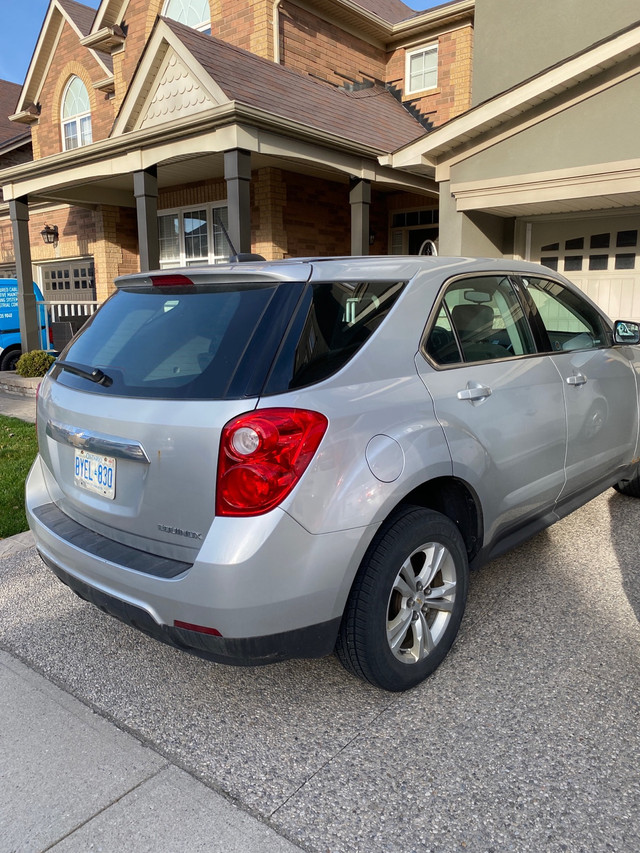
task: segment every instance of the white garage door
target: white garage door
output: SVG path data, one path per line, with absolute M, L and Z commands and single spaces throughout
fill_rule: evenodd
M 547 220 L 533 223 L 531 235 L 531 260 L 538 262 L 562 273 L 579 287 L 589 296 L 613 319 L 619 318 L 640 320 L 640 214 L 629 216 L 611 215 L 605 218 Z

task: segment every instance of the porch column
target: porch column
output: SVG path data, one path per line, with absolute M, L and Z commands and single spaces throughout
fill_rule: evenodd
M 251 252 L 251 221 L 250 198 L 251 160 L 250 152 L 240 149 L 233 149 L 224 152 L 224 175 L 227 187 L 228 223 L 228 233 L 233 246 L 232 250 L 239 254 Z
M 40 349 L 42 345 L 38 327 L 38 315 L 33 286 L 29 231 L 28 196 L 9 200 L 10 219 L 12 223 L 15 258 L 17 268 L 19 321 L 22 347 L 23 352 Z
M 157 169 L 155 166 L 133 173 L 134 185 L 134 194 L 136 201 L 139 250 L 140 272 L 158 269 L 160 264 L 157 207 L 158 188 L 157 179 Z
M 368 180 L 360 180 L 350 190 L 349 199 L 351 207 L 351 255 L 369 255 L 369 249 L 371 186 Z

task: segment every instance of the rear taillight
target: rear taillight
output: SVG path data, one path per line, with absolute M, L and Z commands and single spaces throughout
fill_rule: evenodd
M 262 514 L 277 506 L 292 490 L 311 461 L 329 424 L 325 415 L 312 411 L 288 408 L 274 408 L 255 411 L 241 415 L 228 422 L 222 432 L 218 469 L 216 501 L 216 514 L 226 516 L 249 516 Z

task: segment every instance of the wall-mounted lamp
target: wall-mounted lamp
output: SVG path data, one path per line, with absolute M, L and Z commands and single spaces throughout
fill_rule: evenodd
M 40 232 L 42 237 L 45 244 L 54 244 L 54 245 L 58 243 L 58 225 L 50 226 L 45 224 L 44 229 Z
M 369 245 L 373 245 L 373 244 L 375 241 L 375 236 L 376 236 L 374 232 L 370 230 L 369 235 Z

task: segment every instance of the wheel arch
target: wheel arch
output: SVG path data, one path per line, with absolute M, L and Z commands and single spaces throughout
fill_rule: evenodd
M 441 477 L 423 483 L 406 495 L 390 515 L 405 505 L 418 506 L 436 511 L 447 517 L 456 524 L 466 545 L 468 559 L 471 563 L 483 547 L 483 521 L 481 504 L 476 493 L 466 482 L 454 477 Z

